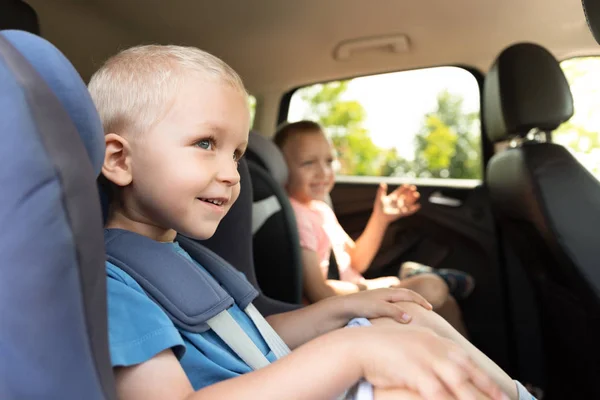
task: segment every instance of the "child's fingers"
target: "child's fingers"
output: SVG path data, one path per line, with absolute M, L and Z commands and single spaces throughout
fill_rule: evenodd
M 380 195 L 387 195 L 388 187 L 386 183 L 380 183 L 379 186 L 378 190 Z
M 403 196 L 410 192 L 410 189 L 408 185 L 404 184 L 399 186 L 389 195 L 393 195 L 399 197 Z
M 417 381 L 418 383 L 418 392 L 422 395 L 424 399 L 429 400 L 450 400 L 455 398 L 448 390 L 445 385 L 431 370 L 422 370 L 421 374 Z
M 408 301 L 416 303 L 429 310 L 431 310 L 432 306 L 424 297 L 417 293 L 413 291 L 408 289 L 398 288 L 390 288 L 388 292 L 388 296 L 386 300 L 393 303 L 403 301 Z
M 432 366 L 438 376 L 445 384 L 448 389 L 457 399 L 464 400 L 476 400 L 476 396 L 477 390 L 471 382 L 469 374 L 460 366 L 450 360 L 441 360 Z
M 420 197 L 420 193 L 418 192 L 413 192 L 408 194 L 403 198 L 405 199 L 405 203 L 413 204 L 418 202 Z
M 399 186 L 394 192 L 398 194 L 399 195 L 411 196 L 415 193 L 419 193 L 418 192 L 415 185 L 402 184 L 404 185 Z
M 378 318 L 381 317 L 387 317 L 391 318 L 400 323 L 405 324 L 409 323 L 413 319 L 403 308 L 396 305 L 392 303 L 382 303 L 380 307 L 375 314 L 374 317 Z
M 501 400 L 506 398 L 502 391 L 492 379 L 478 367 L 474 363 L 467 355 L 460 351 L 456 352 L 451 352 L 448 357 L 459 368 L 468 376 L 474 387 L 494 400 Z

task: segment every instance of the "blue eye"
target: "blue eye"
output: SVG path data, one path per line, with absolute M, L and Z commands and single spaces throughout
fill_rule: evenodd
M 204 139 L 197 142 L 196 145 L 197 146 L 203 149 L 207 150 L 211 150 L 213 145 L 212 140 L 208 139 Z

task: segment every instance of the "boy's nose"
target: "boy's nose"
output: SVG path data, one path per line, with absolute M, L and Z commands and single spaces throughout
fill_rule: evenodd
M 231 159 L 226 162 L 220 163 L 217 173 L 217 179 L 222 182 L 230 186 L 234 186 L 240 182 L 240 175 L 238 169 L 238 163 Z

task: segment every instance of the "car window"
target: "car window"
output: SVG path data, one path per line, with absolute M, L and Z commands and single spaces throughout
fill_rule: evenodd
M 250 127 L 252 128 L 254 124 L 254 120 L 256 111 L 256 99 L 253 95 L 249 94 L 248 97 L 248 102 L 250 110 L 251 118 Z
M 568 121 L 560 126 L 552 135 L 553 142 L 564 145 L 588 170 L 598 178 L 600 174 L 600 140 L 599 136 L 600 128 L 600 57 L 581 57 L 563 61 L 561 65 L 569 83 L 574 98 L 574 116 Z
M 410 180 L 425 179 L 466 180 L 478 183 L 482 179 L 482 161 L 480 117 L 480 92 L 477 80 L 469 71 L 458 67 L 437 67 L 376 75 L 312 85 L 299 89 L 292 95 L 288 116 L 290 122 L 306 119 L 317 121 L 325 128 L 337 151 L 339 164 L 338 177 L 396 177 Z

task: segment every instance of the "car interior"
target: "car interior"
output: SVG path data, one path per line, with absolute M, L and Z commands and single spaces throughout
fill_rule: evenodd
M 600 55 L 600 3 L 590 0 L 574 1 L 510 0 L 493 3 L 470 0 L 419 2 L 385 0 L 369 2 L 363 0 L 218 2 L 109 0 L 1 0 L 0 29 L 30 32 L 45 41 L 15 31 L 0 35 L 0 68 L 3 140 L 0 156 L 9 165 L 0 172 L 0 221 L 7 228 L 0 245 L 0 399 L 51 398 L 116 399 L 108 352 L 102 210 L 96 179 L 103 154 L 102 129 L 85 84 L 105 59 L 122 49 L 144 43 L 194 45 L 223 59 L 240 74 L 250 94 L 254 113 L 248 151 L 240 165 L 242 194 L 211 239 L 195 244 L 217 254 L 242 272 L 261 294 L 255 305 L 265 316 L 302 307 L 302 266 L 296 220 L 285 191 L 288 172 L 282 154 L 270 139 L 281 123 L 308 118 L 327 120 L 322 107 L 310 107 L 327 89 L 347 90 L 335 101 L 350 103 L 361 95 L 369 116 L 359 130 L 331 128 L 340 159 L 341 170 L 329 200 L 343 228 L 356 239 L 369 221 L 378 182 L 415 184 L 421 195 L 421 211 L 397 221 L 388 229 L 381 248 L 366 276 L 370 278 L 397 274 L 402 261 L 416 261 L 437 268 L 456 268 L 472 274 L 477 283 L 474 293 L 460 303 L 471 341 L 510 375 L 533 388 L 538 398 L 559 399 L 575 397 L 600 398 L 600 388 L 593 383 L 600 369 L 600 270 L 597 266 L 600 248 L 595 241 L 595 228 L 600 225 L 600 176 L 561 139 L 564 127 L 583 118 L 594 122 L 594 113 L 577 111 L 589 105 L 578 97 L 569 60 L 591 60 Z M 455 124 L 472 133 L 476 162 L 470 171 L 434 166 L 416 156 L 407 167 L 394 158 L 392 173 L 370 173 L 359 170 L 380 161 L 381 146 L 361 162 L 348 135 L 373 131 L 372 142 L 398 143 L 395 154 L 422 143 L 425 155 L 443 151 L 445 136 L 433 127 L 432 103 L 442 110 L 442 89 L 448 87 L 470 94 L 461 104 L 473 111 Z M 416 136 L 406 128 L 422 101 L 426 122 Z M 339 277 L 333 255 L 328 278 Z M 468 154 L 457 162 L 467 165 L 473 158 Z M 389 90 L 375 89 L 379 78 Z M 385 114 L 378 125 L 370 118 Z M 600 100 L 600 88 L 589 92 Z M 54 169 L 60 179 L 45 173 Z

